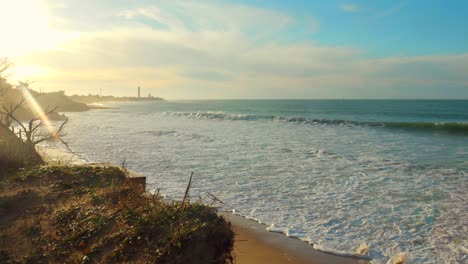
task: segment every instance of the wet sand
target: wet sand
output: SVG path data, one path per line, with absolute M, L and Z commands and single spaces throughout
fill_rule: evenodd
M 290 238 L 282 234 L 265 231 L 266 226 L 239 216 L 225 213 L 221 213 L 227 220 L 231 221 L 235 234 L 235 242 L 234 246 L 236 263 L 243 264 L 260 264 L 264 263 L 273 264 L 291 263 L 302 264 L 361 264 L 370 263 L 366 260 L 350 257 L 337 256 L 329 254 L 313 249 L 311 245 L 295 238 Z

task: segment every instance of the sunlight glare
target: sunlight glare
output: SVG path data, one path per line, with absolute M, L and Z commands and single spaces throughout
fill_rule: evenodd
M 20 84 L 19 87 L 20 87 L 23 94 L 29 107 L 35 114 L 42 121 L 46 128 L 54 138 L 54 139 L 58 139 L 59 137 L 56 130 L 52 124 L 42 108 L 31 94 L 29 90 L 24 84 Z
M 5 39 L 0 42 L 0 56 L 16 57 L 32 51 L 52 48 L 61 38 L 59 34 L 50 27 L 50 18 L 48 14 L 46 6 L 42 5 L 39 1 L 27 0 L 0 0 L 1 11 L 0 20 L 0 31 Z

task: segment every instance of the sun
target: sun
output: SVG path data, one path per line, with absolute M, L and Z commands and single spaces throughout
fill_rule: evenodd
M 51 18 L 49 14 L 48 7 L 40 1 L 28 0 L 0 0 L 1 11 L 0 20 L 0 31 L 2 35 L 2 41 L 0 41 L 0 57 L 9 57 L 15 59 L 25 54 L 33 51 L 53 48 L 61 38 L 59 33 L 51 27 Z
M 9 80 L 14 83 L 18 81 L 31 80 L 37 81 L 45 78 L 51 74 L 50 69 L 47 68 L 44 61 L 38 62 L 34 60 L 34 54 L 39 52 L 59 50 L 67 41 L 72 39 L 76 35 L 72 32 L 67 32 L 54 27 L 54 19 L 51 14 L 50 6 L 47 5 L 45 1 L 31 0 L 0 0 L 1 13 L 0 16 L 0 30 L 2 37 L 0 43 L 0 58 L 7 57 L 13 62 L 13 66 L 10 72 Z

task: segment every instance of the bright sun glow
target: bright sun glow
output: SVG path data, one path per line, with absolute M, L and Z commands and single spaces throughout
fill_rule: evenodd
M 40 1 L 28 0 L 0 0 L 1 11 L 0 20 L 0 32 L 2 32 L 2 41 L 0 41 L 0 56 L 6 56 L 14 58 L 28 52 L 44 49 L 51 49 L 63 38 L 58 33 L 50 27 L 50 20 L 46 7 L 41 5 Z
M 14 65 L 14 69 L 12 72 L 12 79 L 16 80 L 18 81 L 31 79 L 36 81 L 50 74 L 50 71 L 43 67 L 34 66 L 30 65 Z

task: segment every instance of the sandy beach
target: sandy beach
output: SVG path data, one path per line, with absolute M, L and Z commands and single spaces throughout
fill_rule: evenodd
M 318 263 L 311 260 L 300 258 L 280 248 L 280 249 L 266 243 L 254 234 L 251 230 L 237 226 L 232 227 L 236 235 L 235 246 L 235 255 L 236 263 L 244 264 L 265 263 L 277 264 L 284 263 L 294 263 L 301 264 Z
M 298 239 L 285 236 L 284 234 L 269 232 L 265 230 L 266 226 L 239 216 L 231 214 L 221 213 L 233 224 L 233 229 L 236 235 L 234 247 L 236 263 L 243 264 L 259 264 L 263 263 L 274 264 L 290 263 L 301 264 L 328 264 L 332 263 L 341 264 L 361 264 L 368 263 L 368 261 L 351 257 L 345 257 L 337 256 L 318 251 L 312 248 L 312 246 Z

